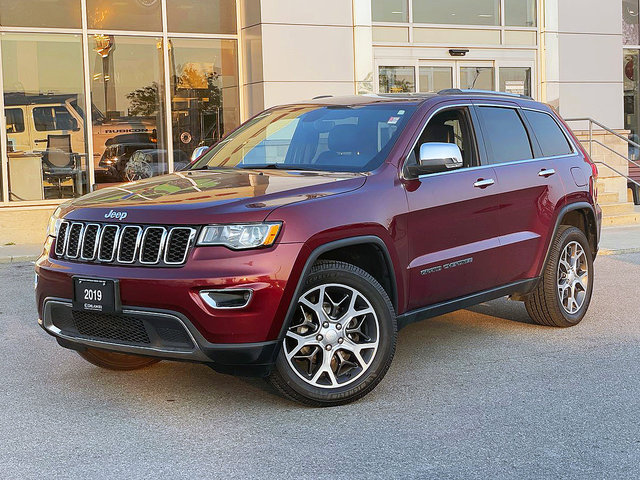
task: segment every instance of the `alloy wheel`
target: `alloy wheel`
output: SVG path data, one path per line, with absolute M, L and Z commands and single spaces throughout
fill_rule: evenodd
M 557 275 L 557 286 L 560 303 L 567 314 L 574 314 L 578 312 L 583 305 L 587 296 L 589 280 L 589 275 L 587 259 L 584 249 L 578 242 L 572 241 L 565 246 L 560 256 Z
M 307 383 L 315 387 L 326 388 L 335 388 L 350 384 L 362 376 L 372 364 L 378 349 L 380 328 L 377 314 L 369 301 L 360 291 L 346 285 L 334 283 L 320 285 L 309 290 L 301 296 L 296 307 L 296 315 L 286 334 L 283 347 L 287 362 L 296 374 Z

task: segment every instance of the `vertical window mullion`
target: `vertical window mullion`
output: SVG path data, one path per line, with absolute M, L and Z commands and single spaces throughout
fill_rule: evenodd
M 81 0 L 82 18 L 82 35 L 83 65 L 85 100 L 84 110 L 85 112 L 85 146 L 88 175 L 87 190 L 92 191 L 95 185 L 95 174 L 93 140 L 92 98 L 89 50 L 88 25 L 86 0 Z
M 1 183 L 0 187 L 2 192 L 2 198 L 0 199 L 0 203 L 8 203 L 9 199 L 8 178 L 8 150 L 6 130 L 5 105 L 4 98 L 4 73 L 2 67 L 2 43 L 0 40 L 0 131 L 3 136 L 0 142 L 1 147 L 0 152 L 0 159 Z
M 168 50 L 169 44 L 167 20 L 167 0 L 162 0 L 161 4 L 163 44 L 163 66 L 164 82 L 165 86 L 164 91 L 165 113 L 165 126 L 166 138 L 167 164 L 168 172 L 173 174 L 174 168 L 173 133 L 172 109 L 171 94 L 171 87 L 170 80 L 171 76 Z

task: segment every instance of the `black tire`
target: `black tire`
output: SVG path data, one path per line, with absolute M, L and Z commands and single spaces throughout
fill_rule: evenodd
M 361 370 L 351 383 L 334 387 L 323 388 L 310 384 L 299 376 L 286 358 L 284 342 L 277 359 L 275 368 L 267 380 L 286 397 L 306 405 L 317 407 L 335 406 L 356 401 L 371 391 L 382 379 L 390 367 L 395 351 L 397 335 L 396 316 L 391 301 L 383 288 L 370 274 L 351 264 L 335 261 L 322 261 L 314 265 L 304 284 L 301 297 L 321 285 L 338 284 L 351 288 L 368 301 L 377 319 L 377 349 L 369 359 L 368 367 Z M 331 352 L 331 358 L 335 358 L 342 348 L 336 344 L 335 353 Z M 344 328 L 343 337 L 352 336 L 348 331 L 349 321 Z M 297 305 L 300 298 L 295 298 Z M 337 376 L 341 375 L 338 368 Z M 312 364 L 309 359 L 310 370 Z
M 137 370 L 155 364 L 161 360 L 153 358 L 107 351 L 90 348 L 85 349 L 87 350 L 77 352 L 81 357 L 92 364 L 105 369 L 120 371 Z
M 586 236 L 580 229 L 570 226 L 560 226 L 554 239 L 553 239 L 549 257 L 539 282 L 533 292 L 529 294 L 525 300 L 525 306 L 529 315 L 534 322 L 541 325 L 557 327 L 570 327 L 576 325 L 584 318 L 591 299 L 593 286 L 593 256 Z M 584 294 L 584 301 L 578 310 L 572 313 L 566 310 L 561 301 L 557 282 L 560 275 L 559 270 L 560 257 L 565 248 L 573 242 L 577 242 L 582 248 L 585 253 L 588 276 L 588 284 Z

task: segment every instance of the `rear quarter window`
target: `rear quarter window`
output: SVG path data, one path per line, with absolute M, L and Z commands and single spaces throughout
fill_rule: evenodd
M 543 112 L 524 110 L 524 115 L 531 126 L 540 146 L 544 157 L 558 156 L 571 154 L 573 150 L 565 135 L 558 124 L 552 116 Z

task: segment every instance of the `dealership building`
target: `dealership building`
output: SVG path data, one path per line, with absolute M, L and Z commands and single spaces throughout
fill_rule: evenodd
M 0 136 L 0 244 L 41 242 L 47 218 L 59 203 L 98 188 L 114 186 L 126 192 L 127 181 L 174 171 L 187 163 L 196 147 L 215 143 L 221 136 L 264 108 L 319 96 L 434 91 L 450 88 L 494 90 L 527 95 L 554 106 L 566 119 L 592 118 L 600 124 L 581 121 L 570 122 L 601 165 L 601 203 L 613 205 L 605 210 L 610 224 L 636 223 L 638 215 L 628 196 L 629 157 L 637 159 L 639 151 L 615 134 L 637 140 L 640 133 L 640 37 L 638 0 L 118 0 L 0 0 L 0 111 L 0 124 L 7 134 Z

